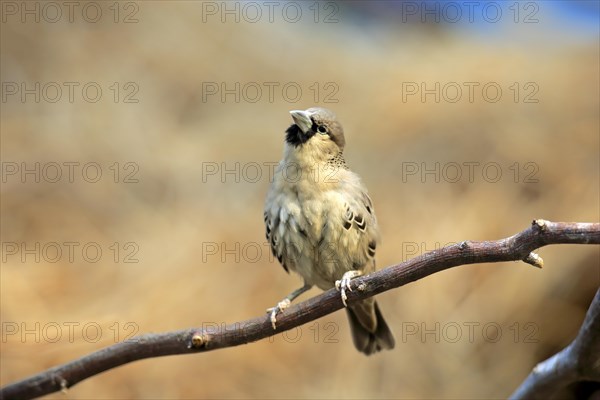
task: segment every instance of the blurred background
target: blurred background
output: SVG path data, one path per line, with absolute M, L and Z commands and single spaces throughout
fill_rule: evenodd
M 432 1 L 268 2 L 149 1 L 145 2 L 1 2 L 1 233 L 2 239 L 0 384 L 4 385 L 141 333 L 232 323 L 258 316 L 302 283 L 298 276 L 286 274 L 270 254 L 264 235 L 262 208 L 273 165 L 281 159 L 285 129 L 292 123 L 288 111 L 318 105 L 334 110 L 346 129 L 346 162 L 363 177 L 375 205 L 384 241 L 378 248 L 378 266 L 385 267 L 456 241 L 501 239 L 527 228 L 533 219 L 591 222 L 599 220 L 599 10 L 597 1 L 436 2 Z M 547 246 L 538 252 L 546 262 L 542 271 L 520 262 L 462 266 L 377 296 L 397 342 L 396 349 L 367 358 L 354 350 L 344 312 L 338 312 L 269 340 L 193 356 L 166 357 L 133 363 L 84 381 L 67 392 L 70 399 L 165 398 L 506 398 L 535 366 L 573 340 L 600 281 L 598 246 Z M 320 293 L 315 288 L 300 299 Z

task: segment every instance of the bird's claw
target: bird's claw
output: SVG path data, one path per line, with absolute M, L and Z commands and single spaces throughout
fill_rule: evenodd
M 335 287 L 341 294 L 341 298 L 343 303 L 346 308 L 348 303 L 346 303 L 347 299 L 346 290 L 353 291 L 351 287 L 351 282 L 353 278 L 357 277 L 362 275 L 362 271 L 355 270 L 349 271 L 343 274 L 342 279 L 335 281 Z
M 270 319 L 272 326 L 275 331 L 276 327 L 276 315 L 281 312 L 287 308 L 291 305 L 291 301 L 289 299 L 285 299 L 281 301 L 274 307 L 267 309 L 267 313 L 270 313 Z

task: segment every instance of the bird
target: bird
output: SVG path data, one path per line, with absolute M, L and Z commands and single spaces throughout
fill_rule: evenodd
M 394 349 L 395 339 L 373 297 L 347 304 L 347 292 L 352 291 L 352 279 L 375 270 L 375 254 L 380 235 L 372 201 L 359 176 L 350 170 L 344 158 L 345 137 L 342 126 L 333 112 L 325 108 L 313 107 L 305 110 L 290 110 L 293 124 L 286 130 L 283 157 L 275 169 L 265 201 L 264 218 L 267 239 L 273 254 L 287 272 L 293 271 L 303 277 L 304 285 L 287 296 L 274 307 L 268 309 L 272 326 L 276 329 L 277 315 L 290 306 L 292 301 L 315 286 L 323 290 L 328 290 L 334 287 L 339 291 L 348 316 L 354 346 L 362 353 L 370 355 L 384 349 Z

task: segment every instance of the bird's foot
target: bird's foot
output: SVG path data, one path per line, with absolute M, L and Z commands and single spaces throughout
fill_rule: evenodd
M 270 313 L 270 319 L 272 326 L 275 331 L 276 327 L 276 318 L 277 314 L 281 312 L 287 308 L 291 305 L 291 301 L 287 298 L 281 301 L 274 307 L 267 309 L 267 313 Z
M 358 270 L 353 270 L 347 272 L 343 274 L 342 279 L 336 281 L 335 284 L 336 289 L 341 292 L 341 296 L 344 306 L 347 306 L 346 300 L 347 300 L 346 290 L 352 291 L 351 284 L 352 279 L 362 275 L 362 272 Z

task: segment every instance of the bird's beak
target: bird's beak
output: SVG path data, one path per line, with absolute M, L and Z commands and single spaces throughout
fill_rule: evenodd
M 305 135 L 312 127 L 313 123 L 308 112 L 300 110 L 291 110 L 290 113 L 295 123 L 302 131 Z

